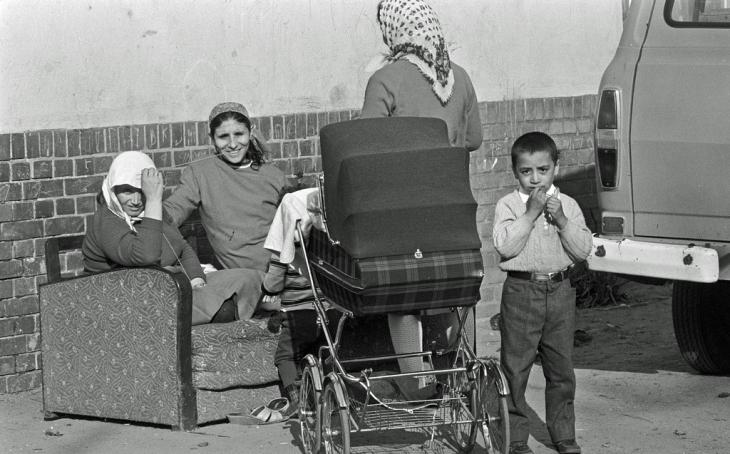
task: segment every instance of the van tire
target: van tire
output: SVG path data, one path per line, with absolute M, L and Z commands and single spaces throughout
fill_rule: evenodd
M 730 295 L 730 282 L 722 281 L 710 284 L 676 281 L 673 288 L 672 312 L 675 336 L 682 356 L 687 363 L 699 372 L 705 374 L 724 374 L 730 372 L 730 301 L 725 301 Z

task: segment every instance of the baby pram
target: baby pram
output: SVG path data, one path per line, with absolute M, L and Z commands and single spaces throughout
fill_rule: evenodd
M 483 272 L 479 237 L 476 230 L 476 205 L 469 186 L 469 156 L 467 150 L 449 146 L 445 122 L 437 119 L 400 117 L 356 120 L 327 125 L 320 132 L 323 172 L 319 189 L 322 221 L 319 229 L 312 229 L 304 252 L 318 316 L 326 341 L 317 358 L 308 354 L 303 364 L 299 418 L 305 452 L 318 452 L 323 444 L 326 452 L 350 453 L 350 433 L 390 430 L 424 429 L 433 438 L 446 439 L 462 453 L 473 450 L 479 430 L 491 452 L 507 452 L 509 444 L 507 401 L 508 389 L 499 365 L 495 361 L 479 359 L 465 329 L 467 314 L 477 304 Z M 338 350 L 346 319 L 370 314 L 418 312 L 447 308 L 456 312 L 459 327 L 455 342 L 447 348 L 365 358 L 339 358 Z M 386 397 L 378 394 L 375 382 L 427 375 L 438 379 L 440 392 L 426 399 L 414 400 Z M 434 359 L 448 359 L 448 366 L 427 371 L 374 374 L 372 364 L 407 357 L 420 357 L 434 365 Z M 343 313 L 336 324 L 328 321 L 325 304 Z M 306 237 L 298 224 L 300 238 Z

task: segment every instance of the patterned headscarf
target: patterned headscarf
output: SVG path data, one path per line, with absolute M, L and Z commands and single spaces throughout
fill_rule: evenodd
M 134 223 L 139 221 L 144 215 L 144 211 L 137 217 L 133 218 L 128 215 L 123 209 L 114 190 L 114 186 L 128 185 L 141 190 L 141 174 L 143 169 L 156 167 L 154 163 L 150 157 L 142 152 L 134 151 L 128 151 L 120 153 L 113 161 L 108 173 L 104 179 L 102 185 L 102 193 L 109 210 L 118 217 L 124 219 L 130 229 L 136 232 Z
M 446 104 L 452 95 L 454 86 L 454 78 L 447 49 L 439 21 L 433 9 L 424 0 L 381 0 L 378 6 L 377 19 L 383 34 L 383 40 L 390 50 L 389 60 L 393 61 L 403 58 L 416 65 L 427 80 L 432 86 L 433 91 L 442 104 Z

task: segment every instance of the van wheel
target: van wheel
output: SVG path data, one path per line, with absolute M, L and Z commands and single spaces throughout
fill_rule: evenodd
M 730 301 L 726 301 L 730 295 L 730 282 L 722 281 L 712 284 L 704 284 L 680 281 L 675 281 L 673 289 L 672 311 L 675 336 L 681 353 L 685 361 L 692 367 L 701 373 L 708 374 L 722 374 L 730 372 Z

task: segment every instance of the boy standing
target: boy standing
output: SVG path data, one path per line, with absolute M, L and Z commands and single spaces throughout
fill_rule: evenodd
M 539 351 L 546 382 L 546 425 L 557 450 L 562 454 L 580 454 L 581 450 L 575 440 L 575 417 L 574 413 L 575 379 L 572 360 L 576 294 L 568 279 L 569 269 L 573 264 L 585 260 L 592 248 L 592 234 L 586 226 L 580 207 L 574 199 L 560 192 L 552 183 L 558 171 L 558 151 L 554 141 L 548 135 L 538 132 L 530 132 L 519 137 L 512 146 L 511 155 L 513 172 L 519 183 L 518 189 L 500 199 L 496 205 L 493 234 L 494 245 L 501 258 L 500 269 L 507 272 L 501 299 L 501 363 L 511 390 L 510 413 L 511 444 L 509 453 L 532 454 L 527 442 L 529 436 L 528 407 L 524 396 L 532 365 Z

